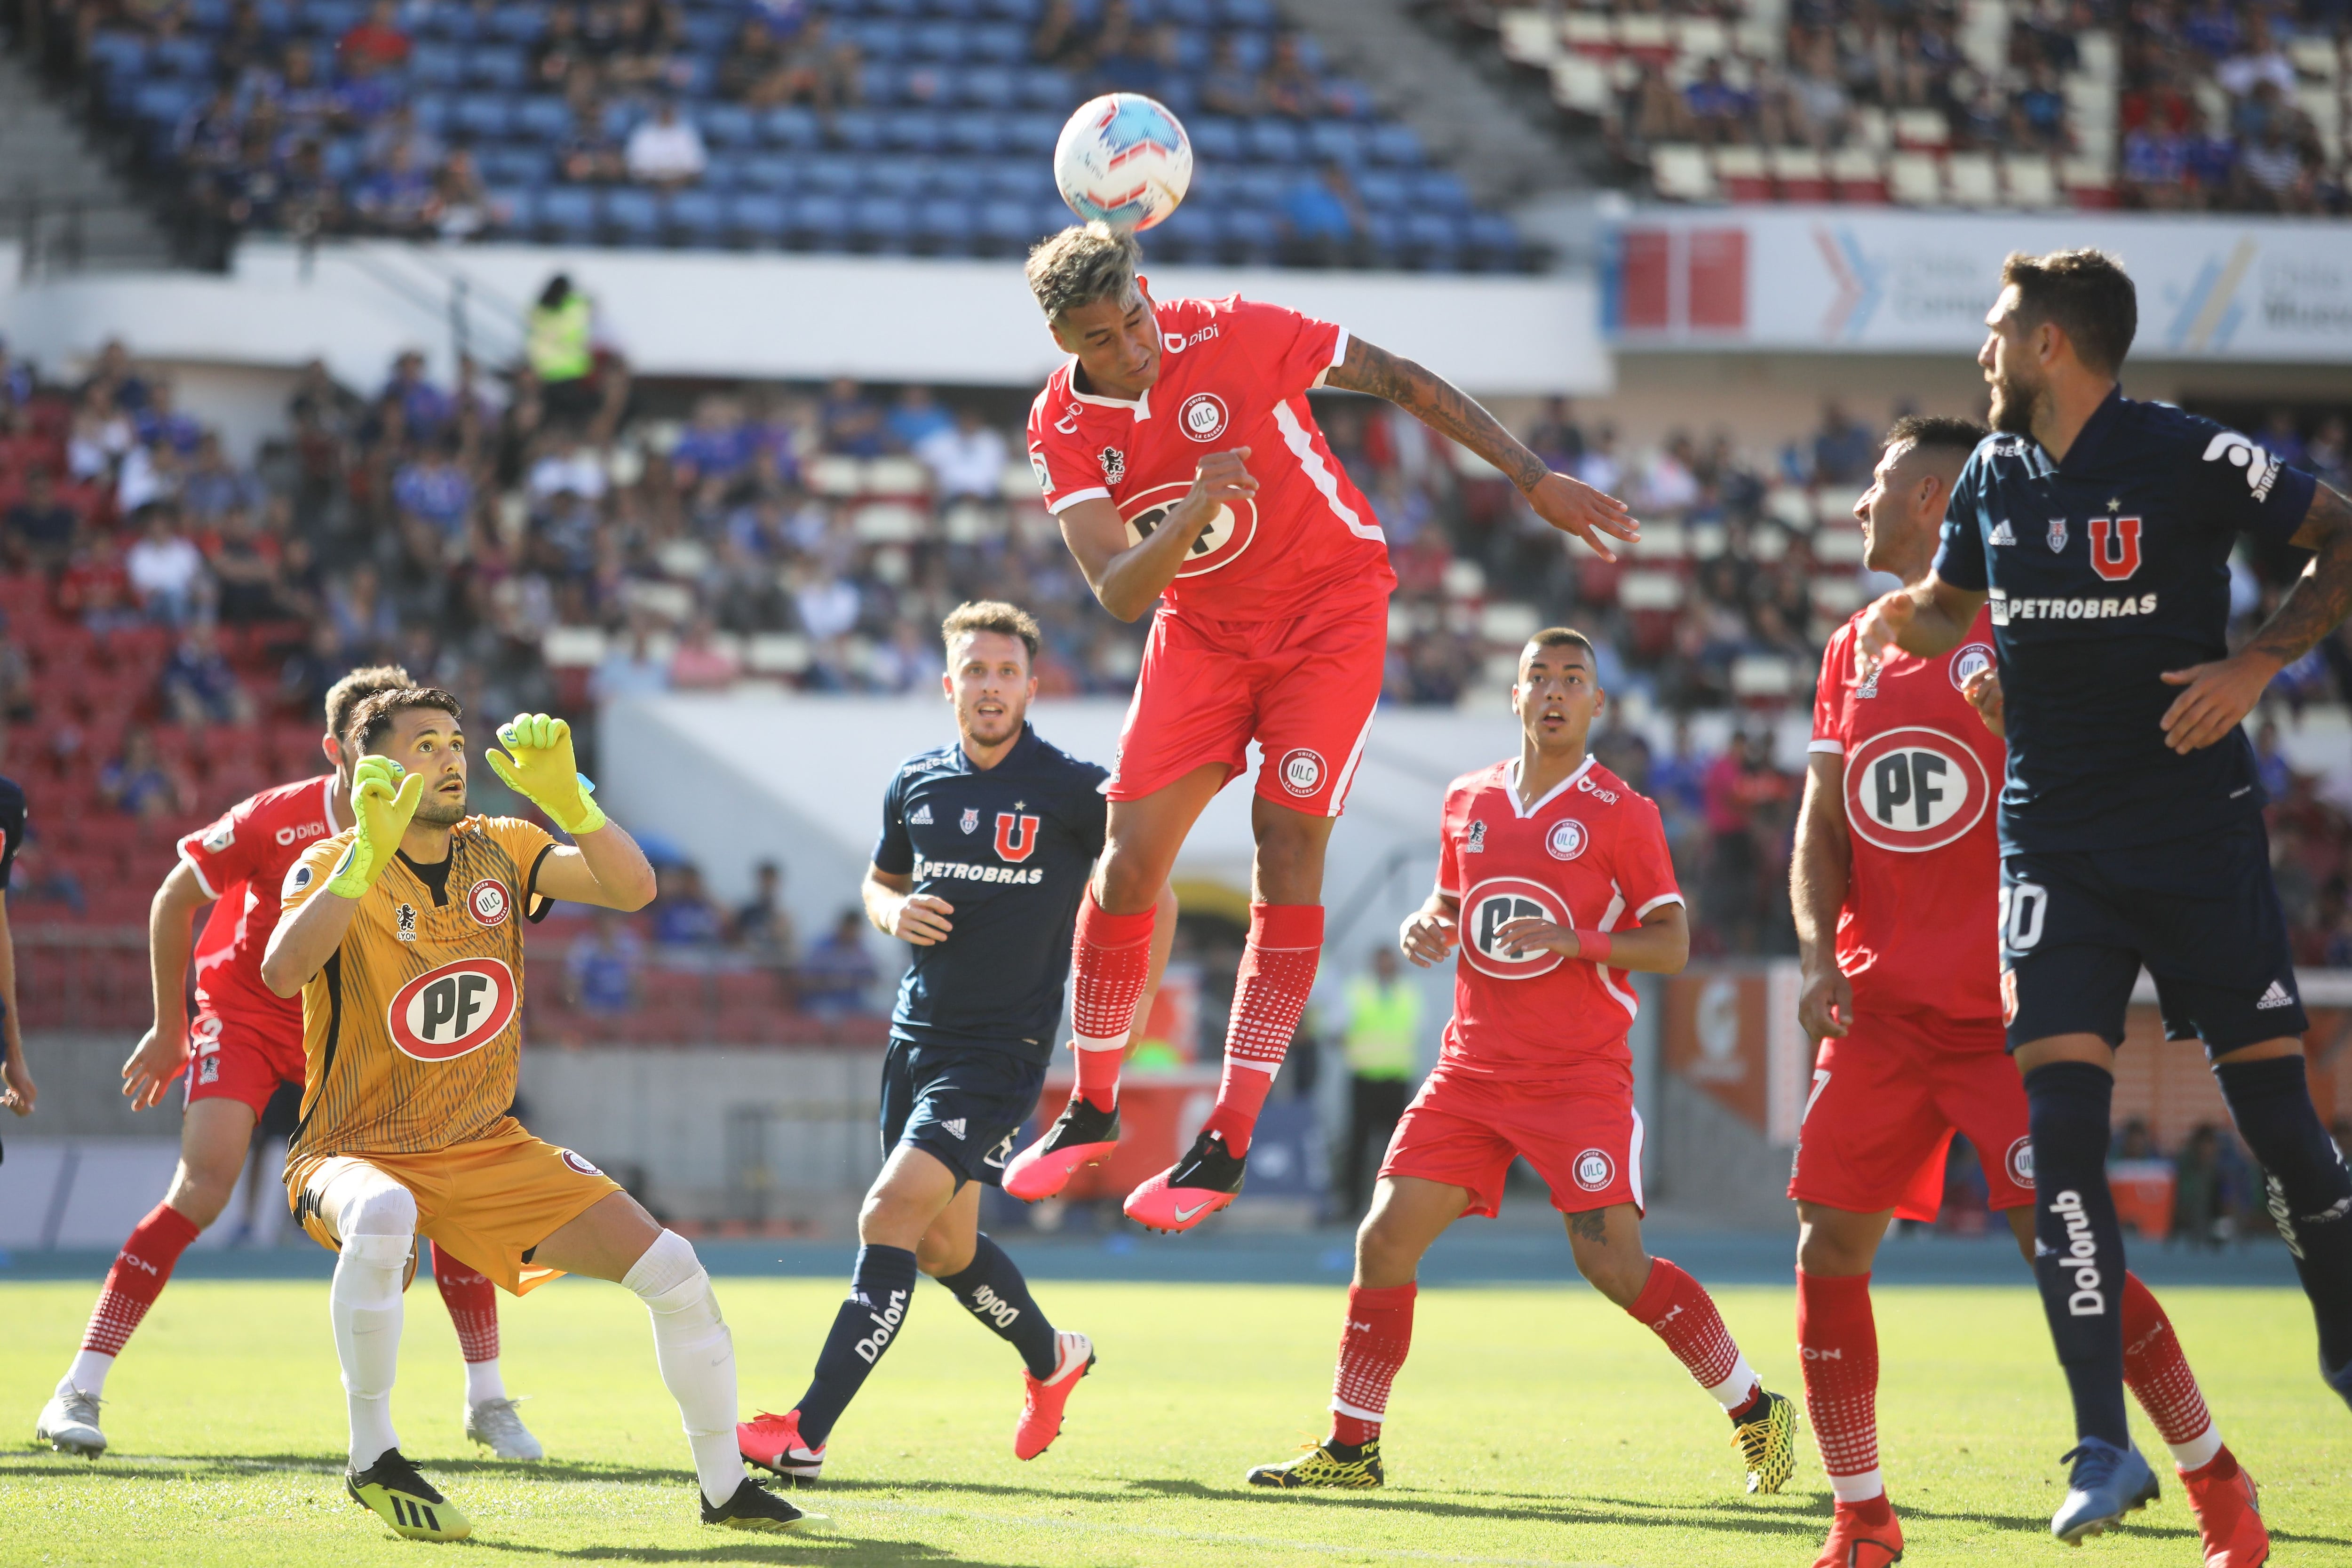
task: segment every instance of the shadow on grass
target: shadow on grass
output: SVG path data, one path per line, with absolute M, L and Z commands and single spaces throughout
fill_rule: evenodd
M 986 1564 L 952 1555 L 920 1543 L 821 1534 L 798 1537 L 738 1538 L 704 1546 L 677 1548 L 612 1546 L 548 1547 L 517 1542 L 477 1539 L 456 1544 L 464 1548 L 584 1562 L 705 1563 L 736 1563 L 809 1565 L 813 1568 L 854 1564 L 885 1568 L 898 1564 L 920 1564 L 924 1568 L 992 1568 Z
M 1244 1498 L 1260 1506 L 1324 1509 L 1367 1509 L 1426 1515 L 1433 1518 L 1577 1525 L 1605 1524 L 1713 1530 L 1742 1534 L 1779 1534 L 1810 1538 L 1822 1532 L 1815 1519 L 1785 1509 L 1709 1514 L 1699 1506 L 1631 1502 L 1617 1499 L 1531 1494 L 1479 1494 L 1489 1497 L 1516 1498 L 1528 1506 L 1512 1507 L 1417 1494 L 1371 1490 L 1342 1492 L 1216 1488 L 1186 1479 L 1131 1477 L 1125 1483 L 1129 1489 L 1198 1501 L 1236 1501 Z
M 223 1478 L 270 1470 L 341 1477 L 346 1466 L 340 1457 L 314 1453 L 170 1456 L 113 1453 L 93 1461 L 32 1449 L 0 1455 L 0 1478 L 66 1471 L 120 1481 Z M 507 1480 L 617 1482 L 626 1484 L 674 1484 L 683 1489 L 695 1484 L 694 1471 L 685 1464 L 671 1468 L 557 1460 L 525 1463 L 498 1459 L 426 1458 L 417 1464 L 430 1477 L 494 1476 Z

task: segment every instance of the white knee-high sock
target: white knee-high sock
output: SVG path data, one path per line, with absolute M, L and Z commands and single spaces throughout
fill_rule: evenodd
M 408 1236 L 357 1235 L 344 1238 L 330 1291 L 331 1313 L 349 1415 L 351 1463 L 355 1468 L 365 1469 L 398 1443 L 388 1412 L 403 1323 L 401 1279 L 414 1238 Z
M 660 1375 L 679 1407 L 703 1494 L 714 1505 L 725 1503 L 739 1489 L 745 1475 L 735 1433 L 738 1413 L 736 1375 L 731 1337 L 711 1289 L 709 1279 L 686 1238 L 665 1229 L 625 1275 L 623 1281 L 649 1309 Z

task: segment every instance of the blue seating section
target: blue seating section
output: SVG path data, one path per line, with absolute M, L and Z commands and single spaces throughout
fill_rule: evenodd
M 684 111 L 699 129 L 711 158 L 706 179 L 683 192 L 565 184 L 560 154 L 579 131 L 563 99 L 531 89 L 531 47 L 546 25 L 541 4 L 435 5 L 416 23 L 407 69 L 384 85 L 436 135 L 472 149 L 492 196 L 493 236 L 629 246 L 776 247 L 954 255 L 1013 255 L 1071 219 L 1051 184 L 1049 158 L 1063 121 L 1087 85 L 1029 58 L 1029 37 L 1045 0 L 816 0 L 839 36 L 856 40 L 864 57 L 864 104 L 824 117 L 803 106 L 759 110 L 715 98 L 709 84 L 746 12 L 740 5 L 696 0 L 685 10 Z M 1202 111 L 1193 80 L 1159 89 L 1188 123 L 1197 153 L 1191 197 L 1146 243 L 1158 258 L 1247 263 L 1279 260 L 1286 195 L 1327 163 L 1347 169 L 1365 210 L 1373 265 L 1516 269 L 1529 257 L 1508 220 L 1475 210 L 1460 176 L 1434 167 L 1411 127 L 1378 118 L 1362 86 L 1325 75 L 1326 118 L 1229 117 Z M 89 42 L 98 110 L 110 124 L 135 126 L 142 152 L 155 167 L 171 165 L 183 123 L 210 95 L 230 0 L 191 0 L 189 35 L 152 41 L 125 32 L 98 32 Z M 1216 38 L 1230 36 L 1244 67 L 1255 70 L 1272 51 L 1277 18 L 1271 0 L 1134 0 L 1140 18 L 1178 26 L 1184 66 L 1205 67 Z M 262 26 L 279 40 L 309 39 L 321 60 L 364 13 L 363 0 L 256 0 Z M 349 133 L 321 149 L 336 179 L 362 179 L 362 136 Z M 623 142 L 647 108 L 628 100 L 609 109 L 600 133 Z M 1319 71 L 1320 51 L 1302 38 L 1302 55 Z M 1080 0 L 1082 16 L 1099 10 L 1101 0 Z

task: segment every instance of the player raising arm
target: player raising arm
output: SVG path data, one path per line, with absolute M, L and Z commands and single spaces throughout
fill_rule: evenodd
M 1013 1433 L 1016 1458 L 1034 1458 L 1057 1436 L 1067 1400 L 1096 1358 L 1086 1334 L 1056 1331 L 1036 1304 L 1018 1267 L 978 1226 L 982 1187 L 997 1184 L 1020 1126 L 1037 1107 L 1065 996 L 1073 921 L 1104 833 L 1103 769 L 1061 752 L 1027 723 L 1040 633 L 1034 618 L 1008 603 L 962 604 L 942 624 L 948 667 L 941 680 L 960 735 L 957 742 L 910 757 L 892 775 L 863 893 L 870 921 L 916 950 L 897 997 L 879 1100 L 885 1163 L 861 1207 L 856 1272 L 801 1400 L 784 1415 L 761 1413 L 738 1431 L 748 1460 L 796 1480 L 817 1479 L 834 1426 L 905 1324 L 918 1273 L 929 1275 L 1023 1356 L 1026 1396 Z M 1173 934 L 1174 898 L 1162 892 L 1150 975 L 1155 984 Z
M 1537 515 L 1611 559 L 1610 541 L 1638 536 L 1622 504 L 1548 468 L 1473 401 L 1444 381 L 1328 323 L 1243 299 L 1154 300 L 1133 237 L 1096 224 L 1065 230 L 1032 252 L 1027 277 L 1058 344 L 1071 355 L 1032 405 L 1030 459 L 1066 541 L 1098 599 L 1115 616 L 1132 621 L 1159 605 L 1109 784 L 1108 839 L 1080 911 L 1073 948 L 1076 1089 L 1059 1122 L 1007 1168 L 1005 1190 L 1027 1201 L 1047 1196 L 1116 1144 L 1118 1068 L 1148 967 L 1154 904 L 1193 822 L 1259 742 L 1251 919 L 1226 1036 L 1225 1069 L 1213 1111 L 1180 1163 L 1130 1194 L 1125 1212 L 1150 1228 L 1182 1231 L 1231 1203 L 1241 1185 L 1252 1130 L 1309 995 L 1323 941 L 1324 848 L 1360 760 L 1382 681 L 1391 571 L 1380 523 L 1317 429 L 1306 393 L 1323 385 L 1383 396 L 1510 475 Z
M 743 1476 L 735 1446 L 736 1385 L 731 1339 L 695 1251 L 580 1155 L 537 1140 L 510 1116 L 521 1042 L 522 926 L 555 898 L 633 911 L 653 899 L 656 877 L 633 838 L 608 820 L 575 768 L 568 725 L 524 714 L 500 729 L 493 770 L 573 837 L 566 847 L 529 821 L 467 815 L 467 753 L 458 701 L 444 690 L 415 689 L 380 693 L 361 703 L 349 721 L 354 826 L 310 847 L 289 873 L 260 975 L 276 994 L 302 996 L 306 1061 L 304 1105 L 285 1172 L 295 1215 L 315 1240 L 339 1252 L 329 1302 L 351 1427 L 347 1492 L 405 1537 L 447 1541 L 470 1534 L 468 1521 L 401 1454 L 389 1411 L 402 1321 L 403 1273 L 420 1234 L 518 1295 L 565 1271 L 624 1283 L 648 1306 L 661 1376 L 678 1404 L 696 1464 L 703 1522 L 749 1530 L 782 1530 L 803 1516 Z
M 1603 700 L 1591 642 L 1572 629 L 1539 631 L 1522 650 L 1512 701 L 1523 730 L 1520 756 L 1454 780 L 1445 796 L 1437 886 L 1400 932 L 1405 956 L 1424 968 L 1458 950 L 1454 1006 L 1439 1062 L 1396 1127 L 1381 1169 L 1371 1209 L 1360 1229 L 1333 1394 L 1331 1436 L 1295 1460 L 1251 1470 L 1249 1483 L 1265 1487 L 1379 1487 L 1384 1479 L 1378 1441 L 1390 1386 L 1409 1351 L 1418 1260 L 1459 1216 L 1496 1214 L 1508 1169 L 1523 1156 L 1545 1181 L 1565 1218 L 1576 1267 L 1597 1289 L 1654 1331 L 1730 1416 L 1751 1491 L 1778 1492 L 1792 1469 L 1794 1405 L 1760 1386 L 1700 1283 L 1642 1246 L 1642 1142 L 1626 1032 L 1637 1006 L 1625 973 L 1677 973 L 1686 963 L 1690 935 L 1656 807 L 1587 754 L 1586 738 Z
M 300 1003 L 274 994 L 262 982 L 259 964 L 278 915 L 278 889 L 302 852 L 351 824 L 351 774 L 357 754 L 344 747 L 345 724 L 360 702 L 378 692 L 413 687 L 408 671 L 394 665 L 352 670 L 327 691 L 320 746 L 332 772 L 262 791 L 179 841 L 178 861 L 153 896 L 150 929 L 153 1021 L 122 1066 L 123 1093 L 136 1111 L 159 1105 L 175 1079 L 185 1079 L 180 1161 L 165 1195 L 133 1228 L 110 1268 L 77 1354 L 37 1420 L 36 1439 L 94 1458 L 107 1447 L 98 1413 L 110 1370 L 172 1277 L 178 1257 L 220 1214 L 236 1188 L 257 1121 L 282 1083 L 300 1087 L 305 1072 Z M 538 1460 L 544 1451 L 520 1420 L 500 1378 L 499 1311 L 491 1281 L 436 1247 L 432 1269 L 467 1363 L 466 1436 L 504 1458 Z M 194 947 L 195 1016 L 187 1016 L 185 987 L 192 955 L 191 918 L 208 902 L 212 910 Z
M 1792 864 L 1792 906 L 1804 969 L 1799 1021 L 1820 1047 L 1789 1189 L 1799 1208 L 1798 1328 L 1809 1411 L 1836 1500 L 1830 1535 L 1814 1568 L 1885 1568 L 1903 1553 L 1903 1537 L 1879 1471 L 1875 1414 L 1878 1355 L 1869 1273 L 1890 1218 L 1933 1221 L 1941 1203 L 1947 1152 L 1956 1129 L 1979 1152 L 1991 1209 L 2004 1213 L 2031 1265 L 2034 1196 L 2026 1093 L 2003 1051 L 1997 926 L 1999 856 L 1992 801 L 2005 751 L 1970 708 L 1970 690 L 1990 699 L 1991 625 L 1982 615 L 1955 653 L 1927 659 L 1890 651 L 1868 685 L 1855 680 L 1852 621 L 1831 638 L 1823 658 Z M 2198 1517 L 2209 1568 L 2254 1568 L 2269 1549 L 2251 1482 L 2223 1444 L 2162 1307 L 2135 1275 L 2123 1276 L 2124 1376 L 2171 1450 Z M 1868 566 L 1915 584 L 1927 575 L 1955 479 L 1986 432 L 1964 420 L 1908 416 L 1894 425 L 1870 488 L 1857 502 Z
M 2300 1038 L 2307 1027 L 2269 857 L 2252 750 L 2239 724 L 2273 675 L 2340 622 L 2352 600 L 2352 505 L 2238 434 L 2177 409 L 2125 399 L 2116 380 L 2137 328 L 2136 289 L 2117 261 L 2095 249 L 2009 258 L 1981 354 L 1998 437 L 1980 447 L 1956 480 L 1932 573 L 1869 606 L 1855 635 L 1857 675 L 1866 680 L 1895 647 L 1924 658 L 1948 655 L 1988 600 L 2009 753 L 2001 805 L 2001 980 L 2007 1044 L 2025 1076 L 2037 1195 L 2037 1277 L 2077 1420 L 2071 1484 L 2051 1529 L 2069 1542 L 2100 1531 L 2157 1495 L 2155 1475 L 2130 1445 L 2123 1399 L 2125 1283 L 2123 1243 L 2106 1179 L 2115 1058 L 2138 971 L 2152 974 L 2168 1037 L 2202 1038 L 2236 1127 L 2259 1163 L 2316 1321 L 2323 1377 L 2352 1402 L 2352 1179 L 2311 1102 Z M 2246 648 L 2228 652 L 2229 557 L 2239 531 L 2317 552 L 2316 558 Z

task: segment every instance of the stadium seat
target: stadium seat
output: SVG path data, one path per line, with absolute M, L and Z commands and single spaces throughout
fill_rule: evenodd
M 969 153 L 994 153 L 1003 149 L 1004 121 L 998 114 L 985 110 L 969 110 L 947 116 L 943 127 L 943 144 L 952 151 Z
M 545 29 L 545 12 L 541 6 L 530 5 L 506 5 L 491 14 L 487 29 L 489 35 L 506 42 L 528 45 L 538 41 Z
M 1467 237 L 1470 248 L 1481 267 L 1494 270 L 1515 270 L 1524 263 L 1526 245 L 1511 219 L 1499 213 L 1475 213 L 1467 219 Z
M 1438 170 L 1410 176 L 1407 181 L 1412 203 L 1416 205 L 1451 214 L 1467 215 L 1472 205 L 1467 186 L 1459 175 L 1450 170 Z
M 451 101 L 450 129 L 457 134 L 477 142 L 499 140 L 508 137 L 513 122 L 514 100 L 501 95 L 486 93 L 467 93 L 457 97 Z
M 1868 147 L 1850 146 L 1831 153 L 1827 163 L 1836 198 L 1843 203 L 1863 205 L 1884 205 L 1889 198 L 1887 180 L 1881 155 Z
M 419 42 L 413 48 L 409 64 L 410 79 L 415 86 L 437 89 L 454 89 L 462 81 L 465 70 L 465 53 L 453 46 L 430 42 Z
M 965 28 L 955 21 L 929 20 L 916 24 L 906 31 L 905 56 L 917 59 L 944 62 L 960 62 L 969 58 Z
M 463 53 L 465 78 L 469 85 L 511 92 L 520 90 L 528 81 L 530 75 L 529 59 L 521 49 L 510 45 L 476 45 Z
M 742 158 L 735 162 L 733 183 L 739 187 L 769 194 L 780 194 L 793 189 L 799 184 L 800 161 L 780 154 L 760 153 Z
M 139 120 L 157 124 L 168 131 L 176 128 L 179 122 L 199 101 L 200 89 L 192 84 L 173 79 L 148 79 L 139 84 L 132 99 L 133 112 Z
M 1203 116 L 1186 121 L 1187 131 L 1195 149 L 1196 167 L 1202 163 L 1230 165 L 1242 160 L 1245 155 L 1241 122 L 1225 116 Z
M 1081 100 L 1078 91 L 1069 77 L 1063 71 L 1048 67 L 1031 66 L 1018 70 L 1019 99 L 1025 108 L 1052 112 L 1065 118 Z
M 1463 220 L 1452 215 L 1439 212 L 1421 212 L 1409 215 L 1405 220 L 1405 243 L 1407 254 L 1417 265 L 1433 269 L 1449 269 L 1458 265 L 1465 239 Z
M 683 13 L 683 30 L 690 47 L 699 55 L 724 55 L 732 45 L 740 30 L 741 16 L 728 9 L 689 10 Z
M 1942 169 L 1939 160 L 1926 152 L 1897 152 L 1887 161 L 1888 194 L 1895 203 L 1909 205 L 1936 205 L 1943 201 Z
M 1781 201 L 1800 203 L 1822 203 L 1831 198 L 1832 184 L 1822 153 L 1810 147 L 1775 147 L 1768 154 L 1768 168 Z
M 854 196 L 848 203 L 849 236 L 860 249 L 887 254 L 902 254 L 911 247 L 915 224 L 912 203 L 906 198 L 877 195 Z
M 518 136 L 549 143 L 562 142 L 572 135 L 575 117 L 568 102 L 554 94 L 532 94 L 515 100 L 512 117 L 513 131 Z
M 1053 154 L 1070 105 L 1066 105 L 1062 116 L 1036 113 L 1024 113 L 1013 116 L 1004 122 L 1005 143 L 1009 151 L 1024 155 L 1049 158 Z
M 760 139 L 759 119 L 753 110 L 737 104 L 720 102 L 698 106 L 694 122 L 711 149 L 735 149 L 751 147 Z
M 1988 207 L 1999 205 L 2000 195 L 1995 165 L 1990 154 L 1980 152 L 1955 152 L 1946 159 L 1946 172 L 1949 198 L 1955 205 L 1969 207 Z
M 936 167 L 928 159 L 879 157 L 864 160 L 862 176 L 853 195 L 867 195 L 913 199 L 936 187 L 938 181 Z
M 534 227 L 557 240 L 578 242 L 594 239 L 600 226 L 597 193 L 590 187 L 575 185 L 554 185 L 539 194 Z
M 882 143 L 882 115 L 874 110 L 846 110 L 835 114 L 828 140 L 835 147 L 856 152 L 877 151 Z
M 950 198 L 932 197 L 916 201 L 913 215 L 913 237 L 918 247 L 929 255 L 957 256 L 971 254 L 976 218 L 972 203 Z
M 1221 184 L 1231 203 L 1277 210 L 1284 205 L 1293 182 L 1298 175 L 1296 170 L 1272 165 L 1244 165 L 1233 171 Z
M 619 186 L 606 191 L 603 204 L 604 224 L 617 242 L 628 245 L 651 245 L 659 242 L 665 227 L 662 201 L 656 192 L 642 187 Z
M 761 139 L 769 145 L 803 151 L 812 151 L 823 145 L 824 139 L 823 125 L 814 112 L 806 108 L 788 106 L 770 110 L 760 117 L 759 125 Z
M 845 196 L 863 185 L 866 167 L 865 160 L 843 154 L 822 154 L 793 162 L 793 180 L 798 188 L 808 193 Z
M 538 192 L 525 187 L 501 187 L 493 185 L 487 190 L 487 207 L 490 227 L 502 234 L 528 238 L 539 229 Z
M 366 8 L 359 0 L 310 0 L 299 12 L 301 30 L 331 44 L 366 18 Z
M 947 141 L 944 114 L 923 108 L 904 108 L 879 118 L 879 144 L 884 151 L 903 153 L 924 153 L 945 147 Z
M 784 245 L 791 232 L 785 202 L 782 196 L 766 193 L 740 193 L 725 199 L 723 209 L 725 229 L 739 243 L 760 246 Z
M 468 6 L 450 5 L 433 5 L 423 10 L 413 28 L 419 36 L 456 44 L 470 43 L 479 36 L 484 16 Z
M 214 49 L 210 41 L 202 37 L 182 36 L 156 39 L 149 55 L 150 67 L 154 70 L 193 79 L 210 76 L 214 61 Z
M 899 21 L 885 16 L 869 16 L 865 19 L 835 25 L 837 34 L 855 42 L 868 62 L 894 62 L 908 58 L 911 45 L 908 27 Z
M 415 122 L 419 128 L 437 135 L 446 133 L 450 124 L 452 99 L 449 95 L 435 93 L 419 95 L 412 99 L 410 106 Z
M 973 110 L 1009 111 L 1015 106 L 1018 95 L 1018 84 L 1014 72 L 1007 67 L 995 65 L 977 65 L 961 70 L 957 76 L 958 101 Z
M 1370 153 L 1381 163 L 1401 168 L 1417 167 L 1425 161 L 1425 150 L 1419 135 L 1411 126 L 1401 123 L 1385 123 L 1375 128 L 1370 136 Z
M 1714 155 L 1714 174 L 1726 199 L 1737 203 L 1758 203 L 1769 201 L 1773 191 L 1762 150 L 1750 144 L 1735 144 L 1717 148 Z
M 1275 116 L 1261 116 L 1247 122 L 1244 132 L 1244 145 L 1249 155 L 1267 163 L 1294 166 L 1306 162 L 1308 156 L 1305 138 L 1293 121 Z
M 1340 163 L 1351 168 L 1367 161 L 1369 153 L 1368 138 L 1362 128 L 1345 121 L 1321 120 L 1312 123 L 1307 131 L 1309 152 L 1318 161 Z
M 787 208 L 787 228 L 792 243 L 808 247 L 830 249 L 845 248 L 850 237 L 848 201 L 839 195 L 805 194 L 790 199 Z
M 967 45 L 971 58 L 992 65 L 1012 66 L 1023 63 L 1029 57 L 1029 42 L 1026 31 L 1021 26 L 1003 24 L 981 24 L 967 30 Z
M 1034 205 L 1021 201 L 995 198 L 980 203 L 977 214 L 978 233 L 982 242 L 995 254 L 1021 254 L 1043 234 L 1034 222 Z
M 722 244 L 728 234 L 727 214 L 722 196 L 709 189 L 685 189 L 671 194 L 665 204 L 667 234 L 674 243 L 700 246 Z
M 1353 182 L 1360 198 L 1369 210 L 1402 210 L 1410 205 L 1409 189 L 1405 177 L 1392 171 L 1368 169 L 1353 175 Z

